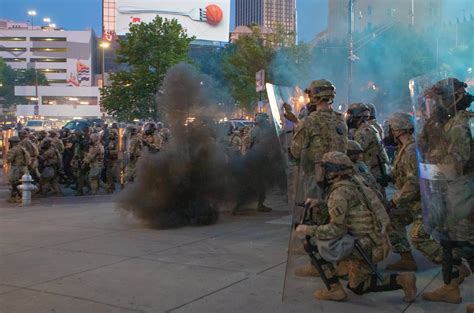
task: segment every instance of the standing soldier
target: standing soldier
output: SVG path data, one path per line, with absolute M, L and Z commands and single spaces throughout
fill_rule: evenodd
M 387 187 L 389 178 L 388 174 L 389 160 L 382 143 L 382 139 L 379 134 L 376 128 L 368 123 L 368 118 L 370 114 L 370 110 L 369 107 L 362 103 L 354 103 L 348 108 L 346 120 L 349 130 L 354 130 L 353 139 L 359 143 L 363 150 L 363 161 L 368 165 L 371 172 L 382 187 Z
M 38 159 L 39 153 L 38 146 L 28 138 L 28 133 L 25 129 L 21 129 L 18 133 L 20 140 L 20 145 L 27 150 L 30 155 L 31 163 L 28 165 L 28 169 L 33 179 L 34 179 L 38 184 L 40 175 L 38 169 Z
M 41 173 L 40 186 L 40 191 L 43 196 L 47 196 L 50 187 L 53 193 L 53 194 L 57 196 L 61 195 L 60 187 L 58 181 L 59 177 L 58 177 L 61 160 L 59 157 L 59 154 L 51 138 L 44 138 L 40 146 L 40 153 L 39 160 Z
M 106 191 L 108 193 L 113 193 L 115 189 L 115 182 L 119 181 L 117 180 L 118 173 L 118 169 L 119 137 L 118 132 L 114 129 L 110 129 L 108 136 L 108 144 L 105 150 L 105 156 L 104 160 L 106 169 L 106 186 L 107 184 Z
M 83 195 L 83 191 L 86 181 L 88 171 L 88 167 L 84 163 L 84 158 L 88 150 L 88 144 L 86 140 L 82 131 L 76 130 L 74 133 L 74 152 L 73 157 L 71 162 L 71 166 L 73 170 L 74 176 L 76 182 L 75 187 L 75 195 L 78 196 Z
M 9 138 L 9 149 L 7 155 L 7 164 L 9 164 L 9 169 L 8 174 L 9 182 L 11 186 L 11 194 L 9 202 L 17 202 L 21 201 L 20 194 L 18 187 L 21 183 L 20 178 L 28 172 L 28 165 L 31 164 L 30 154 L 20 145 L 20 137 L 14 136 Z
M 242 139 L 240 130 L 234 130 L 230 137 L 227 149 L 229 161 L 231 161 L 235 158 L 237 158 L 241 156 L 242 155 L 241 150 L 242 152 Z
M 146 146 L 147 147 L 149 152 L 154 153 L 158 152 L 161 148 L 163 141 L 163 139 L 159 133 L 154 122 L 149 122 L 145 124 L 142 137 L 144 146 Z
M 355 238 L 370 262 L 378 263 L 384 260 L 389 253 L 390 247 L 385 229 L 390 222 L 383 205 L 376 196 L 367 194 L 370 189 L 365 189 L 351 178 L 354 174 L 353 164 L 347 156 L 340 152 L 329 152 L 324 155 L 321 161 L 324 169 L 324 176 L 329 187 L 326 198 L 326 202 L 318 201 L 309 201 L 309 205 L 329 214 L 328 221 L 319 223 L 315 226 L 299 225 L 296 230 L 297 234 L 301 237 L 309 236 L 312 244 L 318 245 L 318 240 L 322 241 L 337 240 L 348 234 Z M 404 289 L 404 302 L 414 302 L 416 295 L 416 278 L 414 273 L 393 274 L 383 277 L 382 282 L 378 281 L 369 264 L 364 259 L 360 251 L 354 250 L 342 260 L 349 262 L 348 283 L 348 288 L 356 294 L 361 295 L 370 292 L 381 292 Z M 314 293 L 314 297 L 319 300 L 342 301 L 347 298 L 345 291 L 334 271 L 334 267 L 328 266 L 331 277 L 329 277 L 330 290 L 319 289 Z
M 52 145 L 57 149 L 61 156 L 63 155 L 65 147 L 62 141 L 58 136 L 57 132 L 53 130 L 49 131 L 49 138 L 53 139 L 52 140 Z
M 125 182 L 131 182 L 135 179 L 136 165 L 138 160 L 141 154 L 142 150 L 142 142 L 138 136 L 138 129 L 134 126 L 129 126 L 127 130 L 130 135 L 129 143 L 129 147 L 127 152 L 128 156 L 128 162 L 126 166 L 125 173 Z
M 323 187 L 324 177 L 321 176 L 322 172 L 321 161 L 324 154 L 331 151 L 339 151 L 343 153 L 347 153 L 348 130 L 342 114 L 334 111 L 331 106 L 334 100 L 336 93 L 336 88 L 330 81 L 323 79 L 313 81 L 310 86 L 306 91 L 309 97 L 310 102 L 306 104 L 309 115 L 298 124 L 295 132 L 291 148 L 291 156 L 298 161 L 303 172 L 304 190 L 304 198 L 316 198 L 321 199 L 323 196 Z
M 98 193 L 100 181 L 100 178 L 103 166 L 104 156 L 104 148 L 101 143 L 99 135 L 97 133 L 93 133 L 90 137 L 92 145 L 90 146 L 87 154 L 84 159 L 84 166 L 89 166 L 89 182 L 92 194 L 94 195 Z
M 242 128 L 242 132 L 241 136 L 242 140 L 241 147 L 241 153 L 242 155 L 246 155 L 250 147 L 250 142 L 251 140 L 250 135 L 251 129 L 249 126 L 245 126 Z
M 380 137 L 380 138 L 384 138 L 384 134 L 383 129 L 376 119 L 376 109 L 375 105 L 371 103 L 367 103 L 366 105 L 367 105 L 370 111 L 370 116 L 369 114 L 368 123 L 373 126 L 374 126 L 378 133 Z

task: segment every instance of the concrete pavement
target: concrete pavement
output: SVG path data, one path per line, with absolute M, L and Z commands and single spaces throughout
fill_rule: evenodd
M 25 208 L 0 202 L 0 313 L 82 312 L 315 312 L 408 312 L 412 313 L 433 312 L 465 312 L 465 304 L 455 305 L 424 302 L 420 298 L 412 305 L 402 304 L 402 292 L 398 291 L 379 294 L 370 294 L 360 297 L 349 292 L 349 301 L 345 303 L 318 302 L 311 297 L 314 289 L 322 285 L 318 279 L 297 279 L 292 281 L 288 301 L 281 302 L 289 229 L 288 211 L 281 196 L 272 195 L 267 203 L 275 209 L 272 213 L 263 213 L 234 217 L 224 213 L 217 225 L 166 230 L 150 230 L 129 216 L 125 216 L 117 208 L 113 196 L 51 198 L 35 200 L 34 206 Z M 440 271 L 417 254 L 421 267 L 418 277 L 418 292 L 441 285 Z M 462 288 L 464 299 L 474 303 L 474 277 L 469 277 Z

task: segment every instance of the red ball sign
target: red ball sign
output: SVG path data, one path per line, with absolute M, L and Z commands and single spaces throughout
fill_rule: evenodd
M 223 17 L 223 13 L 221 9 L 218 5 L 213 4 L 206 6 L 206 15 L 207 23 L 213 25 L 217 25 L 221 22 Z

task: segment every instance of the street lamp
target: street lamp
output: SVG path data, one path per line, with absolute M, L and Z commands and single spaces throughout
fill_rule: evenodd
M 52 20 L 48 17 L 44 17 L 46 18 L 43 18 L 43 22 L 46 23 L 50 23 L 51 21 Z
M 34 16 L 38 15 L 37 14 L 35 10 L 29 10 L 28 12 L 28 16 L 32 17 L 31 18 L 31 27 L 33 30 L 34 25 L 33 22 Z
M 105 49 L 109 48 L 110 46 L 111 45 L 107 42 L 103 41 L 102 42 L 100 45 L 100 46 L 102 49 L 102 87 L 105 87 Z
M 48 25 L 50 28 L 56 28 L 56 24 L 52 23 Z

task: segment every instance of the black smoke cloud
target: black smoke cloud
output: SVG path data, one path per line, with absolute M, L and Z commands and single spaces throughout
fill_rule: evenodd
M 277 181 L 274 173 L 282 171 L 281 157 L 275 144 L 276 134 L 267 128 L 264 140 L 260 140 L 245 158 L 233 159 L 229 162 L 226 156 L 226 129 L 222 129 L 216 120 L 220 113 L 217 107 L 212 104 L 213 84 L 209 77 L 202 75 L 191 65 L 179 64 L 168 70 L 163 85 L 163 94 L 158 100 L 165 123 L 169 126 L 172 136 L 166 148 L 156 154 L 148 154 L 140 158 L 137 167 L 137 176 L 134 183 L 127 186 L 120 198 L 120 207 L 153 228 L 166 228 L 190 225 L 205 225 L 217 222 L 220 211 L 230 208 L 238 202 L 242 203 L 256 199 L 255 182 L 262 183 L 270 187 Z M 188 117 L 196 118 L 192 123 L 186 123 Z

